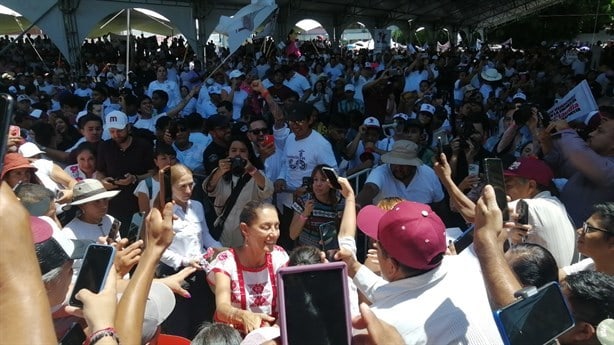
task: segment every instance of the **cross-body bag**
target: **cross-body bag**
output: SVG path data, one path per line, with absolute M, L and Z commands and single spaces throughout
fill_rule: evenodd
M 243 188 L 246 184 L 251 178 L 251 176 L 245 173 L 238 181 L 237 185 L 233 188 L 231 193 L 224 205 L 221 215 L 215 220 L 213 229 L 210 232 L 211 236 L 218 241 L 224 229 L 224 224 L 226 219 L 228 215 L 232 209 L 239 195 Z

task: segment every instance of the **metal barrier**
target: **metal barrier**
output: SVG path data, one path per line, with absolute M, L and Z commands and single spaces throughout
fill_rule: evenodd
M 369 168 L 360 171 L 351 175 L 347 177 L 353 188 L 356 196 L 359 193 L 367 178 L 372 169 L 373 168 Z M 363 232 L 358 231 L 355 238 L 357 246 L 357 257 L 362 263 L 366 258 L 367 253 L 369 246 L 369 238 L 362 233 Z
M 372 169 L 373 168 L 369 168 L 362 170 L 351 175 L 347 177 L 348 180 L 352 186 L 354 191 L 355 195 L 358 195 L 368 176 Z

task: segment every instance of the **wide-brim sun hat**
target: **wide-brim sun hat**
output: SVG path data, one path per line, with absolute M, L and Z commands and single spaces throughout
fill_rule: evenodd
M 81 205 L 89 202 L 98 200 L 103 199 L 108 199 L 114 197 L 121 192 L 117 190 L 111 191 L 107 191 L 104 187 L 101 182 L 95 179 L 85 179 L 78 182 L 73 188 L 73 200 L 64 207 L 65 210 L 73 206 Z
M 482 79 L 483 79 L 487 81 L 498 81 L 502 79 L 502 75 L 496 70 L 498 69 L 490 68 L 482 72 L 481 75 Z
M 382 155 L 381 158 L 382 162 L 389 164 L 399 165 L 403 165 L 420 166 L 423 164 L 422 160 L 418 158 L 418 152 L 419 148 L 414 142 L 406 140 L 400 140 L 393 143 L 392 150 Z

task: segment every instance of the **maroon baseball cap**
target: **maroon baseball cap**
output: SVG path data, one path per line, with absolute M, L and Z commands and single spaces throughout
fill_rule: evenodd
M 509 166 L 504 172 L 504 176 L 515 177 L 519 177 L 531 180 L 535 180 L 538 184 L 545 187 L 549 186 L 554 176 L 551 168 L 543 161 L 533 157 L 523 157 Z
M 357 220 L 358 227 L 368 236 L 378 241 L 382 248 L 393 258 L 408 267 L 420 270 L 426 270 L 434 268 L 441 262 L 440 257 L 446 252 L 446 244 L 445 225 L 436 213 L 427 205 L 420 203 L 408 201 L 402 201 L 395 206 L 389 212 L 372 205 L 366 206 L 358 213 Z

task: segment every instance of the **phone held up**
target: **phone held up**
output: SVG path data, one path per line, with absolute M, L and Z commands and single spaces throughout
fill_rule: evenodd
M 172 197 L 171 174 L 171 168 L 172 167 L 168 166 L 159 171 L 160 190 L 159 195 L 160 211 L 162 211 L 167 203 L 172 202 Z
M 509 220 L 509 212 L 507 204 L 507 197 L 504 177 L 503 174 L 503 167 L 501 159 L 497 158 L 484 158 L 484 167 L 486 178 L 487 184 L 490 184 L 494 188 L 497 204 L 502 213 L 503 220 L 504 222 Z
M 341 190 L 342 188 L 338 181 L 338 176 L 334 169 L 333 169 L 329 167 L 322 167 L 322 171 L 328 180 L 331 185 L 334 189 Z
M 90 244 L 86 250 L 84 258 L 75 283 L 69 299 L 69 305 L 79 307 L 83 307 L 83 303 L 76 298 L 76 294 L 82 289 L 87 289 L 94 293 L 98 293 L 103 288 L 109 273 L 112 267 L 115 254 L 115 248 L 108 245 Z

